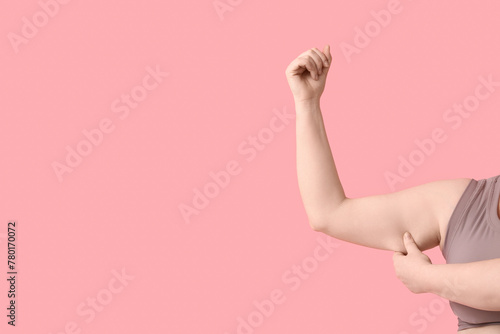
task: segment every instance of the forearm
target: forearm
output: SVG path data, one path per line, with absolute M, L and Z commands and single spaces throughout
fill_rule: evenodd
M 296 102 L 296 144 L 298 184 L 303 203 L 311 225 L 320 226 L 324 223 L 325 217 L 330 217 L 331 212 L 335 210 L 346 197 L 339 178 L 327 137 L 320 108 L 320 100 L 312 102 Z
M 426 291 L 440 296 L 451 301 L 478 309 L 493 311 L 500 311 L 500 258 L 469 263 L 449 264 L 434 264 L 429 266 L 426 275 L 426 280 L 428 284 Z

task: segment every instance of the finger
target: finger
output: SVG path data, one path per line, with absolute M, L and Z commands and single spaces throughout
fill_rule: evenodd
M 288 72 L 292 75 L 302 75 L 304 71 L 308 71 L 312 73 L 316 71 L 316 68 L 313 62 L 308 59 L 307 57 L 302 57 L 300 56 L 294 60 L 289 66 Z
M 307 58 L 312 59 L 310 60 L 314 63 L 315 69 L 315 71 L 313 71 L 319 74 L 317 75 L 321 74 L 322 62 L 321 58 L 311 49 L 308 49 L 300 55 L 300 57 Z
M 328 60 L 325 54 L 318 49 L 316 48 L 311 49 L 321 58 L 323 68 L 324 67 L 329 67 Z
M 309 51 L 308 55 L 312 58 L 317 68 L 318 74 L 321 75 L 322 73 L 323 65 L 323 61 L 319 54 L 317 54 L 321 52 L 318 49 L 314 48 L 311 49 L 307 51 Z
M 310 56 L 306 55 L 305 55 L 298 58 L 300 60 L 300 64 L 301 64 L 306 67 L 307 70 L 311 73 L 311 77 L 313 77 L 316 81 L 318 78 L 318 71 L 317 66 L 315 62 Z
M 323 50 L 323 53 L 326 55 L 328 63 L 328 66 L 330 66 L 332 61 L 332 57 L 331 53 L 330 46 L 328 43 L 327 46 L 326 44 Z
M 406 232 L 404 235 L 403 240 L 404 238 L 404 243 L 405 247 L 408 252 L 413 252 L 417 251 L 420 252 L 420 251 L 413 238 L 409 232 Z

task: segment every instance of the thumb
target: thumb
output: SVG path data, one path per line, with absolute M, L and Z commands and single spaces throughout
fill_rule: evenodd
M 413 238 L 409 232 L 405 232 L 403 239 L 404 239 L 404 244 L 406 249 L 408 253 L 415 252 L 415 251 L 420 252 L 420 251 Z

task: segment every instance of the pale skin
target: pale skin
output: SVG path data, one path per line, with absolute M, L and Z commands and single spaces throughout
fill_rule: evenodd
M 320 99 L 325 87 L 327 75 L 331 68 L 332 58 L 328 44 L 322 50 L 312 48 L 302 53 L 287 66 L 285 73 L 294 98 L 296 114 L 297 169 L 299 188 L 310 226 L 315 230 L 344 241 L 372 248 L 393 251 L 393 263 L 397 277 L 412 293 L 433 293 L 454 302 L 482 310 L 500 311 L 500 258 L 476 262 L 456 264 L 433 264 L 422 251 L 438 246 L 443 249 L 448 223 L 458 201 L 472 179 L 468 178 L 447 179 L 435 181 L 392 193 L 353 198 L 346 197 L 338 175 L 325 130 L 320 107 Z M 500 325 L 491 325 L 459 331 L 465 334 L 478 333 L 483 334 L 500 333 Z M 500 197 L 497 204 L 497 210 L 500 218 Z M 410 235 L 409 239 L 402 238 L 406 230 Z

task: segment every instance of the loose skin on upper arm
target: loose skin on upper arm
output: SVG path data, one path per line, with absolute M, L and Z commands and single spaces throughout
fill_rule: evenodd
M 423 251 L 440 245 L 444 240 L 447 224 L 454 208 L 470 179 L 462 178 L 457 179 L 442 180 L 430 182 L 392 193 L 355 198 L 347 198 L 327 217 L 320 231 L 338 239 L 364 246 L 378 249 L 405 252 L 402 236 L 408 230 L 412 235 L 418 247 Z

